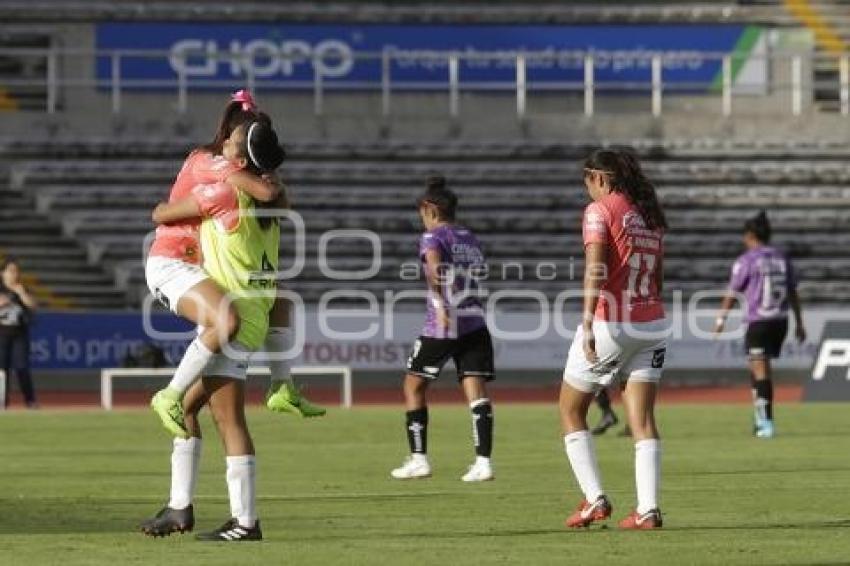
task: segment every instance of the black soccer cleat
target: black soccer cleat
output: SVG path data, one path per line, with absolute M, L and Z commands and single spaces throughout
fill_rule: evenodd
M 594 435 L 601 435 L 605 433 L 608 429 L 614 426 L 619 422 L 616 414 L 612 411 L 607 411 L 603 413 L 603 414 L 599 422 L 590 432 Z
M 146 536 L 159 537 L 169 536 L 175 532 L 184 533 L 193 531 L 194 523 L 193 507 L 191 504 L 184 509 L 174 509 L 167 506 L 161 509 L 154 518 L 146 520 L 139 525 L 141 530 Z
M 214 531 L 196 534 L 196 539 L 200 541 L 213 542 L 261 541 L 263 538 L 259 520 L 256 521 L 254 527 L 248 528 L 239 525 L 238 521 L 234 518 L 229 520 L 219 528 Z

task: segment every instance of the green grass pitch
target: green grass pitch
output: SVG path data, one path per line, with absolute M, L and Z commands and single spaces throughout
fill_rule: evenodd
M 792 405 L 777 407 L 779 437 L 769 442 L 749 437 L 749 409 L 743 405 L 670 405 L 659 408 L 664 446 L 662 509 L 665 513 L 665 529 L 655 532 L 619 532 L 611 520 L 609 527 L 566 532 L 561 521 L 580 499 L 561 446 L 555 405 L 504 405 L 496 407 L 495 482 L 466 485 L 458 479 L 472 459 L 469 416 L 461 406 L 432 407 L 430 441 L 434 478 L 410 482 L 390 481 L 388 471 L 401 462 L 406 452 L 400 408 L 380 407 L 331 412 L 326 418 L 309 422 L 252 409 L 249 417 L 258 451 L 259 510 L 266 539 L 263 543 L 203 544 L 186 535 L 150 540 L 136 531 L 136 523 L 154 513 L 165 501 L 169 483 L 170 442 L 147 411 L 9 413 L 0 416 L 0 565 L 168 564 L 177 565 L 360 564 L 831 564 L 850 563 L 850 433 L 847 405 Z M 209 420 L 196 508 L 197 529 L 215 528 L 228 517 L 222 450 Z M 604 483 L 620 518 L 634 506 L 632 442 L 611 436 L 596 441 Z

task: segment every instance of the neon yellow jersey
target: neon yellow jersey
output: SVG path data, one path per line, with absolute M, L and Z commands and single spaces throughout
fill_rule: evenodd
M 240 326 L 235 340 L 252 350 L 257 350 L 262 346 L 268 331 L 268 316 L 275 299 L 280 233 L 279 225 L 275 220 L 268 229 L 263 230 L 254 214 L 254 201 L 250 196 L 225 184 L 199 186 L 194 195 L 206 217 L 201 226 L 201 241 L 203 256 L 203 267 L 213 280 L 232 296 L 240 319 Z

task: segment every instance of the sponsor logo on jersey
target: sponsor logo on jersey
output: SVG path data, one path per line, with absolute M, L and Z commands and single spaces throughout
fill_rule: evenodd
M 644 221 L 640 214 L 634 211 L 629 211 L 623 215 L 622 220 L 623 227 L 626 231 L 639 230 L 647 229 Z

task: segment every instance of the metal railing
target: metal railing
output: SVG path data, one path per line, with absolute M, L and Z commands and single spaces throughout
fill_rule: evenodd
M 583 114 L 590 118 L 597 112 L 599 96 L 612 92 L 648 95 L 647 111 L 654 117 L 662 116 L 665 96 L 684 92 L 719 95 L 718 112 L 725 117 L 732 116 L 735 93 L 742 86 L 735 84 L 733 73 L 736 55 L 725 53 L 692 53 L 687 55 L 689 60 L 719 63 L 721 77 L 718 94 L 711 82 L 689 83 L 665 81 L 665 66 L 682 61 L 682 56 L 654 53 L 635 59 L 644 67 L 649 67 L 649 80 L 611 83 L 597 80 L 600 53 L 572 53 L 567 56 L 574 70 L 580 70 L 581 80 L 532 80 L 530 68 L 534 64 L 566 61 L 563 54 L 539 53 L 433 52 L 397 55 L 390 51 L 379 53 L 360 52 L 352 54 L 355 63 L 377 63 L 380 70 L 373 80 L 345 80 L 323 74 L 326 62 L 315 57 L 279 55 L 290 64 L 312 64 L 312 77 L 308 80 L 274 80 L 258 77 L 248 58 L 216 54 L 216 62 L 238 63 L 244 74 L 236 80 L 202 78 L 182 71 L 184 65 L 175 70 L 173 79 L 138 79 L 124 77 L 124 64 L 138 59 L 169 60 L 175 53 L 157 50 L 24 49 L 0 49 L 0 56 L 44 58 L 45 76 L 28 78 L 0 78 L 0 87 L 44 88 L 44 111 L 52 115 L 59 110 L 62 89 L 86 87 L 109 93 L 112 114 L 124 112 L 123 95 L 128 91 L 141 88 L 175 91 L 177 112 L 188 112 L 190 91 L 215 88 L 228 89 L 245 87 L 253 91 L 286 88 L 312 92 L 314 114 L 321 117 L 325 112 L 325 97 L 328 92 L 350 90 L 380 92 L 380 114 L 386 118 L 391 117 L 394 95 L 403 91 L 444 91 L 447 96 L 447 113 L 452 119 L 461 116 L 461 92 L 479 90 L 513 93 L 517 118 L 524 119 L 529 112 L 529 94 L 533 92 L 561 92 L 583 97 Z M 818 87 L 837 88 L 842 116 L 850 115 L 850 61 L 846 55 L 837 60 L 838 84 L 817 83 L 804 78 L 804 64 L 815 64 L 812 56 L 773 53 L 767 56 L 749 55 L 748 60 L 762 60 L 770 67 L 765 92 L 790 91 L 790 112 L 794 117 L 802 115 L 804 99 Z M 474 81 L 463 77 L 463 66 L 477 60 L 507 61 L 516 71 L 511 81 Z M 445 67 L 445 81 L 403 81 L 392 75 L 394 66 L 402 60 L 430 61 L 434 68 Z M 85 75 L 68 76 L 59 70 L 78 57 L 88 61 Z M 99 78 L 96 71 L 98 63 L 105 59 L 109 62 L 108 78 Z M 774 75 L 788 76 L 786 81 L 775 80 Z M 197 55 L 183 52 L 185 58 Z

